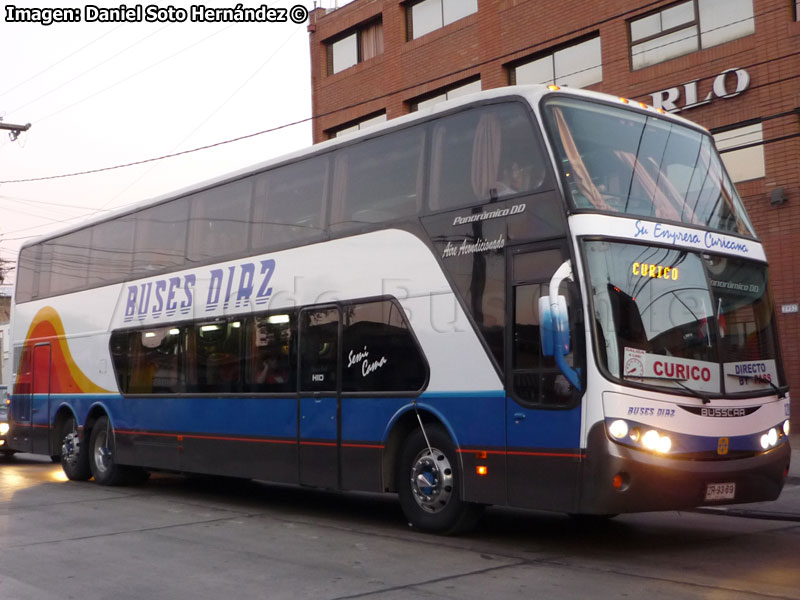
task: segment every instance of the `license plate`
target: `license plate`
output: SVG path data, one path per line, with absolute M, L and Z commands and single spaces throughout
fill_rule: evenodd
M 729 500 L 735 498 L 735 483 L 716 483 L 712 484 L 707 484 L 706 488 L 705 499 L 707 501 Z

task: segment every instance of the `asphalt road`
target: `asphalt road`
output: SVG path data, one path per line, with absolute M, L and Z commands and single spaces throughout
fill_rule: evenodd
M 800 524 L 796 521 L 686 512 L 628 514 L 598 525 L 588 525 L 561 515 L 503 509 L 489 509 L 477 530 L 466 536 L 450 538 L 420 534 L 408 529 L 394 497 L 357 494 L 338 494 L 248 482 L 158 474 L 140 487 L 114 488 L 65 481 L 59 467 L 34 456 L 24 455 L 0 461 L 0 600 L 187 599 L 411 599 L 494 600 L 534 598 L 717 598 L 728 600 L 764 598 L 800 598 Z

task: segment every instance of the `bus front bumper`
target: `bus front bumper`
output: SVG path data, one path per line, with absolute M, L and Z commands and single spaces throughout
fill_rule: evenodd
M 633 512 L 686 509 L 701 506 L 714 506 L 775 500 L 780 495 L 789 466 L 791 453 L 788 441 L 769 451 L 745 458 L 710 460 L 688 460 L 666 457 L 616 444 L 607 437 L 604 424 L 599 423 L 590 431 L 582 474 L 582 491 L 579 512 L 587 514 L 615 514 Z

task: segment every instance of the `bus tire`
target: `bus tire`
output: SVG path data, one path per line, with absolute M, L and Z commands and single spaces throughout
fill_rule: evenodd
M 421 429 L 415 429 L 407 438 L 398 456 L 396 468 L 396 486 L 401 506 L 410 526 L 421 531 L 442 534 L 454 534 L 466 531 L 478 522 L 483 506 L 467 502 L 461 499 L 461 475 L 456 448 L 448 435 L 440 425 L 430 425 L 425 428 L 433 453 L 433 457 Z
M 123 485 L 143 482 L 149 477 L 149 473 L 139 468 L 120 465 L 116 463 L 114 438 L 108 417 L 102 416 L 97 421 L 92 429 L 89 447 L 89 461 L 92 474 L 96 483 L 107 486 Z
M 87 444 L 78 431 L 77 424 L 74 418 L 71 417 L 64 422 L 61 431 L 61 447 L 60 460 L 62 469 L 69 480 L 76 481 L 85 481 L 91 478 L 92 474 L 90 469 Z

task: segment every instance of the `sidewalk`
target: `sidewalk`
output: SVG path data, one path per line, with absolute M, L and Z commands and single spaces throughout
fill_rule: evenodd
M 776 501 L 714 507 L 702 507 L 695 510 L 699 512 L 754 518 L 783 520 L 800 522 L 800 433 L 790 433 L 790 440 L 792 454 L 789 475 L 780 497 Z

